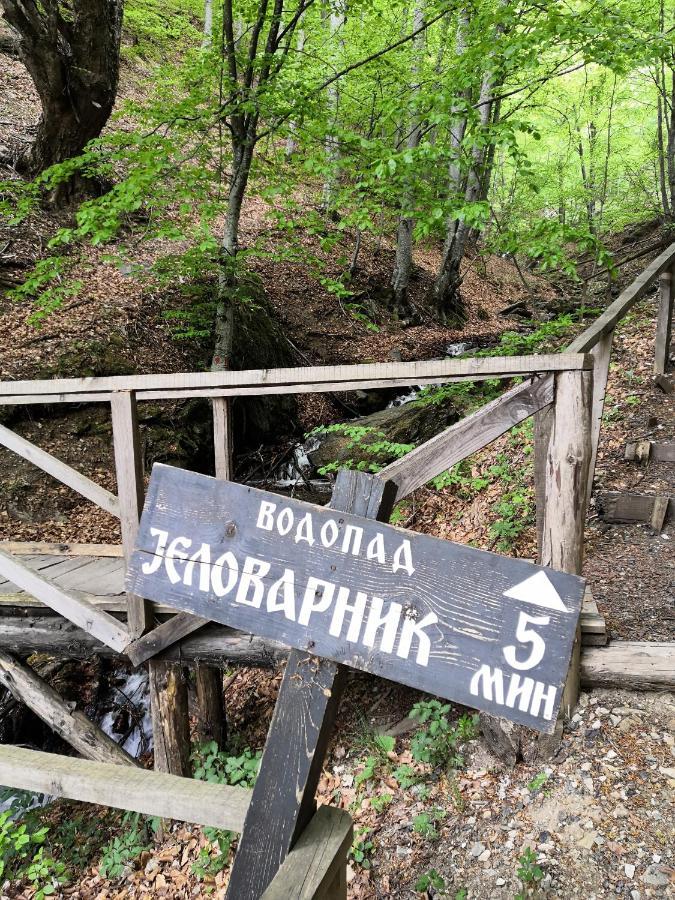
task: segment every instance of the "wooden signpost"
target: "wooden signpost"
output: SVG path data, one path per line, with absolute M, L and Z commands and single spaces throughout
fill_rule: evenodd
M 316 656 L 391 679 L 548 733 L 554 728 L 584 592 L 583 578 L 396 528 L 361 516 L 319 507 L 241 485 L 166 466 L 155 465 L 127 581 L 129 592 L 261 636 L 271 638 Z

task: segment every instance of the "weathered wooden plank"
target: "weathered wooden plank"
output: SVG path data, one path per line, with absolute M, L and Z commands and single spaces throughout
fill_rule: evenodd
M 140 442 L 135 394 L 129 391 L 114 393 L 111 400 L 112 419 L 116 474 L 120 507 L 120 518 L 124 556 L 127 565 L 134 546 L 143 503 L 144 491 L 142 454 Z M 128 628 L 131 639 L 138 637 L 151 627 L 152 613 L 151 606 L 145 599 L 129 594 L 127 598 L 128 610 Z
M 478 689 L 476 680 L 484 670 L 500 669 L 497 677 L 511 677 L 502 650 L 516 638 L 523 604 L 545 606 L 544 652 L 534 654 L 528 674 L 532 684 L 546 684 L 546 697 L 559 699 L 557 689 L 567 672 L 570 648 L 583 594 L 583 580 L 571 575 L 545 570 L 526 562 L 408 531 L 199 474 L 157 464 L 154 471 L 126 586 L 132 591 L 231 626 L 463 703 L 497 712 L 505 707 L 501 692 Z M 515 720 L 545 731 L 552 723 L 553 707 L 532 692 L 533 714 L 523 699 L 508 713 Z
M 0 615 L 0 649 L 13 652 L 19 655 L 28 655 L 35 652 L 64 657 L 85 658 L 93 654 L 113 659 L 119 658 L 118 652 L 100 643 L 86 632 L 59 616 L 12 617 Z M 161 658 L 177 662 L 192 663 L 201 661 L 219 665 L 226 664 L 268 668 L 275 666 L 287 657 L 289 651 L 278 643 L 247 635 L 224 626 L 211 625 L 206 627 L 199 633 L 171 646 L 163 652 Z
M 136 667 L 168 647 L 204 626 L 210 620 L 187 613 L 179 613 L 167 621 L 162 623 L 131 643 L 124 651 Z
M 280 868 L 272 882 L 263 894 L 261 900 L 320 900 L 326 897 L 340 870 L 346 866 L 346 858 L 353 839 L 353 826 L 351 818 L 346 811 L 324 805 L 319 808 Z
M 665 496 L 657 496 L 654 501 L 650 523 L 651 527 L 655 532 L 660 533 L 664 525 L 669 503 L 669 498 Z
M 522 374 L 572 370 L 590 368 L 593 361 L 576 353 L 557 354 L 501 357 L 473 357 L 464 359 L 348 365 L 189 373 L 154 374 L 130 376 L 109 376 L 65 379 L 0 382 L 0 395 L 7 397 L 38 393 L 42 395 L 103 391 L 110 392 L 157 391 L 217 387 L 266 387 L 270 385 L 290 387 L 294 385 L 335 385 L 345 381 L 366 382 L 376 379 L 389 380 L 404 378 L 414 385 L 419 377 L 443 377 L 460 376 L 468 378 L 482 375 L 492 377 L 509 377 Z
M 380 476 L 394 482 L 398 487 L 399 500 L 461 460 L 485 446 L 517 424 L 552 402 L 553 398 L 553 376 L 549 375 L 514 387 L 501 396 L 450 427 L 383 469 Z
M 27 706 L 76 750 L 88 759 L 128 766 L 136 766 L 137 762 L 111 738 L 96 725 L 88 720 L 84 714 L 66 704 L 56 691 L 30 668 L 21 664 L 8 653 L 0 651 L 0 683 L 18 699 Z
M 81 495 L 116 517 L 120 515 L 118 500 L 116 496 L 64 462 L 18 435 L 3 425 L 0 425 L 0 443 L 17 454 Z
M 0 573 L 18 587 L 34 596 L 39 600 L 118 652 L 122 652 L 129 642 L 129 635 L 124 626 L 106 612 L 92 606 L 77 597 L 62 590 L 58 585 L 34 571 L 4 551 L 0 551 Z
M 541 565 L 542 555 L 542 541 L 545 511 L 547 501 L 546 494 L 546 472 L 548 452 L 554 413 L 552 403 L 535 414 L 534 419 L 534 482 L 537 540 L 537 562 Z
M 0 549 L 15 555 L 45 555 L 68 556 L 114 557 L 123 558 L 123 549 L 121 545 L 111 544 L 56 543 L 52 542 L 32 542 L 0 541 Z
M 653 371 L 654 375 L 663 375 L 667 372 L 670 354 L 675 292 L 675 270 L 671 269 L 663 273 L 660 280 L 660 299 L 656 325 L 655 350 L 655 357 Z
M 66 574 L 54 576 L 57 583 L 65 590 L 86 590 L 94 587 L 103 594 L 120 593 L 124 590 L 124 562 L 116 558 L 89 560 L 88 563 Z M 52 578 L 52 570 L 50 569 L 47 574 Z M 82 557 L 72 559 L 87 559 Z
M 205 782 L 137 768 L 85 760 L 5 745 L 0 747 L 0 781 L 3 785 L 120 809 L 126 809 L 146 815 L 194 823 L 240 832 L 250 798 L 250 791 L 242 788 Z
M 675 642 L 642 642 L 612 641 L 607 647 L 584 649 L 581 659 L 581 681 L 583 686 L 592 687 L 621 688 L 631 690 L 673 690 L 675 686 Z
M 657 442 L 645 440 L 637 442 L 629 442 L 626 444 L 624 457 L 627 460 L 635 460 L 639 462 L 646 462 L 650 460 L 657 462 L 675 462 L 675 442 Z
M 600 339 L 604 335 L 611 331 L 630 308 L 647 293 L 655 279 L 667 269 L 671 267 L 675 258 L 675 243 L 666 248 L 617 298 L 599 317 L 566 348 L 566 353 L 585 353 L 591 350 Z
M 654 507 L 655 495 L 650 495 L 626 492 L 603 492 L 597 498 L 597 508 L 604 521 L 616 523 L 650 522 Z M 675 498 L 671 497 L 668 503 L 665 521 L 672 521 L 675 517 Z
M 591 456 L 588 474 L 587 496 L 590 500 L 592 493 L 604 407 L 614 331 L 609 331 L 601 337 L 592 350 L 594 363 L 593 374 L 593 388 L 591 420 Z
M 593 374 L 584 372 L 564 372 L 556 375 L 556 394 L 546 470 L 546 499 L 542 538 L 542 564 L 564 572 L 580 575 L 583 563 L 584 531 L 588 501 L 589 467 L 591 458 L 592 402 Z M 561 714 L 571 718 L 579 693 L 579 661 L 581 634 L 578 626 L 570 664 L 570 668 L 561 703 Z
M 265 890 L 314 813 L 316 789 L 345 681 L 345 668 L 330 662 L 295 650 L 290 653 L 264 750 L 261 766 L 232 870 L 227 895 L 231 900 L 257 900 Z M 335 511 L 348 509 L 355 515 L 385 520 L 389 518 L 395 498 L 395 490 L 390 483 L 361 473 L 342 470 L 338 475 L 330 507 Z
M 232 479 L 232 419 L 229 399 L 215 397 L 212 402 L 215 463 L 215 473 L 217 478 L 228 480 Z

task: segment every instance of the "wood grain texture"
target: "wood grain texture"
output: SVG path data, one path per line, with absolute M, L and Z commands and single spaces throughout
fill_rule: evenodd
M 327 897 L 340 869 L 344 870 L 347 856 L 353 837 L 353 824 L 350 816 L 346 811 L 324 805 L 319 808 L 280 868 L 270 885 L 262 895 L 261 900 L 321 900 Z
M 0 541 L 0 550 L 16 555 L 32 555 L 85 556 L 97 558 L 102 557 L 124 558 L 122 545 L 106 544 L 61 543 L 47 542 L 32 542 Z
M 603 335 L 592 350 L 594 364 L 593 375 L 591 425 L 591 456 L 589 465 L 587 495 L 590 501 L 592 493 L 605 400 L 614 331 L 612 330 Z
M 653 369 L 654 375 L 664 375 L 668 369 L 671 345 L 675 290 L 675 272 L 672 268 L 662 274 L 660 280 L 660 299 L 656 325 L 655 348 L 655 357 Z
M 552 403 L 539 411 L 534 417 L 534 481 L 537 539 L 537 562 L 541 564 L 542 559 L 543 535 L 546 501 L 546 473 L 548 452 L 554 413 Z
M 119 518 L 120 514 L 120 506 L 116 496 L 81 473 L 51 454 L 31 443 L 4 426 L 0 424 L 0 443 L 17 454 L 106 511 Z
M 23 655 L 42 653 L 69 658 L 85 658 L 94 654 L 111 659 L 119 659 L 119 652 L 107 647 L 81 629 L 59 616 L 10 616 L 0 615 L 0 649 Z M 187 663 L 203 662 L 214 664 L 242 665 L 265 668 L 273 668 L 288 657 L 288 649 L 277 643 L 250 636 L 219 625 L 211 625 L 203 629 L 200 633 L 173 645 L 161 654 L 162 659 Z
M 187 685 L 182 666 L 177 663 L 166 661 L 155 661 L 149 684 L 150 688 L 150 705 L 152 713 L 153 742 L 154 746 L 154 767 L 156 771 L 187 777 L 191 775 Z
M 240 832 L 242 827 L 251 792 L 243 788 L 216 784 L 130 767 L 67 757 L 5 745 L 0 747 L 0 783 L 7 786 L 43 793 L 48 795 L 133 811 L 146 815 L 205 825 Z
M 668 248 L 661 253 L 607 308 L 599 317 L 566 348 L 566 353 L 585 353 L 591 350 L 600 339 L 604 335 L 613 329 L 620 320 L 637 301 L 645 295 L 659 275 L 671 267 L 675 258 L 675 244 L 671 244 Z
M 233 469 L 232 464 L 232 428 L 231 401 L 224 398 L 213 398 L 212 403 L 215 465 L 215 473 L 217 478 L 228 480 L 232 478 Z
M 332 662 L 295 650 L 290 653 L 265 746 L 260 770 L 233 865 L 227 895 L 230 900 L 257 900 L 266 889 L 314 813 L 316 789 L 345 681 L 345 668 Z M 347 509 L 360 516 L 389 519 L 395 498 L 395 490 L 390 483 L 359 472 L 342 470 L 338 475 L 330 507 L 335 511 Z
M 48 683 L 38 676 L 30 667 L 22 665 L 8 653 L 0 651 L 0 683 L 31 710 L 84 757 L 94 760 L 128 766 L 137 766 L 139 764 L 110 737 L 78 710 L 71 708 Z
M 220 750 L 225 749 L 227 734 L 227 728 L 223 687 L 223 674 L 220 668 L 202 664 L 197 665 L 194 669 L 194 676 L 196 703 L 195 724 L 195 737 L 199 743 L 210 742 L 215 742 Z
M 143 503 L 144 488 L 142 455 L 139 432 L 136 399 L 132 392 L 126 391 L 113 394 L 111 404 L 116 475 L 120 508 L 120 521 L 124 554 L 127 565 L 133 550 Z M 139 637 L 151 626 L 152 618 L 151 605 L 144 599 L 129 593 L 127 598 L 128 610 L 128 630 L 132 639 Z
M 548 617 L 542 639 L 546 649 L 527 676 L 549 685 L 561 684 L 568 667 L 569 654 L 583 594 L 583 580 L 561 572 L 545 571 L 523 560 L 509 558 L 290 499 L 249 487 L 159 465 L 154 468 L 143 519 L 127 582 L 129 590 L 245 631 L 469 705 L 497 712 L 504 708 L 496 696 L 490 699 L 475 692 L 474 675 L 484 665 L 509 672 L 503 648 L 514 645 L 518 623 L 524 613 L 542 612 L 529 601 L 506 600 L 504 593 L 538 575 L 536 594 L 551 585 L 563 600 L 558 608 L 544 610 Z M 312 520 L 313 544 L 296 541 L 296 529 L 289 526 L 282 535 L 269 519 L 269 529 L 256 526 L 262 508 L 275 509 L 284 523 Z M 167 548 L 181 543 L 195 558 L 191 562 L 156 553 L 159 533 L 166 536 Z M 524 724 L 545 730 L 552 724 L 521 709 L 520 704 L 508 713 Z M 572 485 L 575 468 L 563 460 L 559 470 L 566 489 Z M 411 569 L 400 570 L 401 558 L 396 548 L 409 547 Z M 244 576 L 244 565 L 255 573 L 255 600 L 247 597 L 253 582 Z M 382 558 L 367 558 L 365 550 L 380 541 Z M 333 618 L 339 596 L 345 607 L 336 625 Z M 318 537 L 330 531 L 334 541 L 329 548 Z M 199 562 L 203 544 L 213 564 Z M 360 553 L 344 552 L 352 547 L 357 534 Z M 423 637 L 415 624 L 424 622 Z M 390 623 L 384 639 L 384 620 Z
M 128 376 L 111 376 L 63 379 L 22 381 L 0 381 L 0 395 L 6 398 L 36 393 L 42 396 L 101 391 L 108 392 L 163 391 L 198 388 L 257 387 L 262 395 L 268 386 L 282 386 L 289 389 L 296 385 L 338 385 L 342 382 L 365 383 L 374 380 L 404 379 L 411 384 L 416 384 L 418 378 L 462 376 L 468 378 L 484 375 L 490 377 L 510 377 L 514 375 L 590 368 L 593 362 L 583 355 L 575 352 L 541 355 L 498 357 L 480 357 L 411 362 L 400 362 L 348 365 L 189 373 L 155 374 Z
M 656 496 L 629 492 L 603 492 L 597 498 L 597 508 L 599 513 L 604 521 L 615 523 L 650 522 L 653 511 Z M 674 521 L 675 517 L 675 498 L 670 496 L 664 522 Z
M 147 660 L 157 655 L 173 644 L 203 627 L 210 620 L 187 613 L 180 613 L 157 626 L 128 645 L 125 649 L 126 654 L 135 666 L 140 665 Z
M 624 458 L 627 460 L 634 460 L 640 462 L 654 461 L 655 462 L 675 462 L 675 442 L 655 442 L 647 440 L 636 442 L 627 442 L 625 449 Z
M 129 642 L 129 634 L 124 626 L 105 611 L 95 608 L 83 600 L 61 589 L 56 583 L 36 572 L 9 554 L 0 550 L 0 573 L 15 585 L 33 596 L 102 642 L 118 652 L 122 652 Z
M 513 387 L 500 397 L 453 425 L 382 470 L 379 475 L 394 482 L 398 487 L 399 500 L 458 462 L 485 446 L 525 419 L 553 401 L 553 376 L 545 376 Z
M 675 690 L 675 642 L 642 642 L 612 641 L 607 647 L 584 649 L 581 660 L 581 681 L 583 686 L 592 687 L 621 688 L 631 690 Z

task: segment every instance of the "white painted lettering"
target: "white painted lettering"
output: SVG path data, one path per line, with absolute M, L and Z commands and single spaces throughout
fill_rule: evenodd
M 422 630 L 438 622 L 438 617 L 433 613 L 429 613 L 418 622 L 404 614 L 402 627 L 396 654 L 402 658 L 407 659 L 410 651 L 413 638 L 417 637 L 418 645 L 416 663 L 424 666 L 428 665 L 431 644 L 429 636 Z
M 350 596 L 349 588 L 340 587 L 336 599 L 332 618 L 329 630 L 330 635 L 334 637 L 340 637 L 346 613 L 351 613 L 350 621 L 346 636 L 346 640 L 350 642 L 358 641 L 367 601 L 367 594 L 363 592 L 357 592 L 355 601 L 352 605 L 347 602 Z
M 242 568 L 242 572 L 234 602 L 258 608 L 260 607 L 264 593 L 264 586 L 262 579 L 269 572 L 271 567 L 270 563 L 251 557 L 246 557 Z M 253 589 L 252 596 L 248 597 L 250 587 Z
M 274 522 L 274 518 L 273 514 L 278 505 L 267 501 L 261 501 L 256 527 L 270 531 L 273 529 Z
M 515 673 L 510 676 L 510 682 L 508 692 L 506 698 L 506 707 L 513 708 L 518 700 L 518 709 L 524 712 L 528 711 L 534 683 L 534 679 L 527 677 L 522 678 L 519 674 Z
M 151 527 L 150 532 L 151 536 L 158 538 L 157 545 L 154 551 L 154 557 L 148 562 L 143 562 L 141 567 L 143 574 L 148 575 L 153 574 L 158 571 L 162 563 L 168 538 L 168 531 Z
M 280 535 L 284 536 L 289 533 L 293 526 L 294 520 L 294 516 L 292 510 L 288 507 L 284 507 L 278 515 L 276 523 L 277 529 Z
M 186 537 L 180 536 L 174 539 L 169 545 L 166 552 L 165 561 L 166 571 L 170 581 L 175 585 L 181 580 L 181 576 L 177 572 L 174 560 L 177 559 L 183 560 L 187 559 L 187 553 L 183 552 L 182 547 L 185 551 L 190 548 L 192 544 L 192 540 Z
M 532 647 L 530 654 L 526 659 L 519 661 L 516 654 L 518 649 L 514 644 L 503 648 L 503 655 L 509 665 L 513 668 L 519 670 L 528 670 L 539 664 L 545 655 L 546 645 L 542 637 L 532 629 L 528 628 L 528 624 L 543 625 L 548 625 L 550 621 L 550 616 L 531 616 L 523 612 L 520 612 L 516 630 L 516 639 L 523 643 L 530 643 Z
M 373 559 L 382 564 L 386 562 L 385 554 L 384 539 L 382 533 L 378 532 L 374 538 L 369 543 L 366 550 L 366 558 L 369 560 Z
M 474 696 L 481 696 L 486 700 L 495 702 L 502 705 L 504 704 L 504 687 L 502 670 L 496 667 L 492 669 L 485 663 L 473 676 L 470 685 L 470 693 Z
M 399 569 L 403 569 L 410 576 L 414 573 L 415 569 L 413 565 L 410 541 L 406 538 L 394 554 L 392 568 L 392 572 L 396 573 Z
M 227 551 L 215 560 L 211 568 L 211 586 L 214 593 L 217 597 L 223 597 L 232 590 L 238 579 L 239 573 L 238 561 L 231 551 Z M 223 584 L 223 574 L 227 572 L 227 582 Z
M 297 528 L 295 538 L 296 543 L 303 541 L 312 546 L 315 542 L 313 534 L 313 522 L 311 514 L 308 512 L 299 522 Z
M 267 595 L 266 606 L 268 612 L 283 611 L 286 618 L 295 622 L 295 573 L 290 569 L 285 569 L 283 575 L 276 581 L 272 585 Z M 281 599 L 278 598 L 281 593 Z
M 545 683 L 537 681 L 534 686 L 530 710 L 530 714 L 534 716 L 538 716 L 542 700 L 544 701 L 544 706 L 543 717 L 549 721 L 552 717 L 558 688 L 554 685 L 546 685 Z
M 313 612 L 324 612 L 330 607 L 336 587 L 333 583 L 318 579 L 312 576 L 308 579 L 298 619 L 298 624 L 307 625 Z
M 199 590 L 208 593 L 210 585 L 211 545 L 202 542 L 200 549 L 190 557 L 185 567 L 183 578 L 183 583 L 187 586 L 191 586 L 195 566 L 199 561 Z
M 373 595 L 362 640 L 365 645 L 373 647 L 378 629 L 383 628 L 379 649 L 383 652 L 392 653 L 403 606 L 395 602 L 390 603 L 386 614 L 382 615 L 382 610 L 384 602 L 382 598 Z
M 363 528 L 358 526 L 350 525 L 346 525 L 345 531 L 342 543 L 341 550 L 344 553 L 351 553 L 353 555 L 358 555 L 360 551 L 363 535 Z M 351 552 L 350 549 L 350 543 L 351 545 Z
M 337 523 L 332 519 L 328 519 L 321 528 L 320 536 L 322 545 L 328 548 L 334 545 L 338 537 L 339 531 Z

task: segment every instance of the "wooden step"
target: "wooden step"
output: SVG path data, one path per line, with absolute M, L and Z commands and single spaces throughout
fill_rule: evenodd
M 583 650 L 581 657 L 581 685 L 587 687 L 597 687 L 620 688 L 634 690 L 672 690 L 675 686 L 675 642 L 641 642 L 615 641 L 604 647 L 594 647 Z
M 586 585 L 580 617 L 580 623 L 582 639 L 582 646 L 602 646 L 606 645 L 608 640 L 604 616 L 599 612 L 597 604 L 592 595 L 590 586 Z

